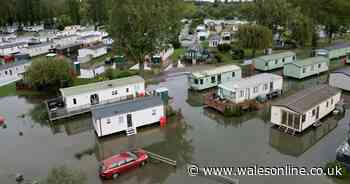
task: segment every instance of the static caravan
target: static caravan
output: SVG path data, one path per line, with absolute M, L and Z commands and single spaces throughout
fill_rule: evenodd
M 160 122 L 161 118 L 165 118 L 165 108 L 163 102 L 159 96 L 147 96 L 149 97 L 138 98 L 134 100 L 119 102 L 98 107 L 92 109 L 92 113 L 93 125 L 98 137 L 100 137 L 120 132 L 125 131 L 127 135 L 131 135 L 136 134 L 136 128 Z
M 212 34 L 211 36 L 210 34 L 208 41 L 209 39 L 209 47 L 213 47 L 215 48 L 219 45 L 221 44 L 221 36 L 217 34 Z
M 242 73 L 242 72 L 241 68 L 235 65 L 229 65 L 227 66 L 223 66 L 219 67 L 209 70 L 201 71 L 190 74 L 188 79 L 190 88 L 196 90 L 202 90 L 214 87 L 222 83 L 232 81 L 237 79 L 241 79 Z
M 139 76 L 134 76 L 113 80 L 100 82 L 72 87 L 60 89 L 60 90 L 66 110 L 69 112 L 76 110 L 84 109 L 89 108 L 95 105 L 104 104 L 110 103 L 136 97 L 145 93 L 145 82 L 143 78 Z
M 35 45 L 31 45 L 27 47 L 21 49 L 21 53 L 29 54 L 30 57 L 33 57 L 49 53 L 53 46 L 52 43 L 48 42 L 46 43 L 44 43 Z
M 68 45 L 76 44 L 78 40 L 78 36 L 76 35 L 69 35 L 67 36 L 58 36 L 53 39 L 54 44 L 57 48 L 57 46 L 62 47 L 66 47 Z
M 300 91 L 293 95 L 287 97 L 273 104 L 271 108 L 271 122 L 276 125 L 284 127 L 292 130 L 296 132 L 301 132 L 318 122 L 334 110 L 337 103 L 339 103 L 341 99 L 341 92 L 339 89 L 326 85 L 318 85 L 320 86 L 311 87 Z
M 285 64 L 283 72 L 285 77 L 286 76 L 294 78 L 299 79 L 300 79 L 325 72 L 329 70 L 329 59 L 324 57 L 318 56 L 319 57 L 314 57 L 294 62 Z
M 345 58 L 349 63 L 348 58 L 350 54 L 350 44 L 346 43 L 338 43 L 326 48 L 320 49 L 315 50 L 315 55 L 318 56 L 322 56 L 328 58 L 329 60 L 340 59 Z
M 0 46 L 0 56 L 4 56 L 13 54 L 18 53 L 19 53 L 22 48 L 28 47 L 28 43 L 24 42 L 15 42 L 17 43 L 12 43 L 4 44 Z
M 83 36 L 79 38 L 80 43 L 86 45 L 98 43 L 102 42 L 102 35 L 100 34 L 91 34 L 89 35 Z
M 0 65 L 0 81 L 17 80 L 21 79 L 23 77 L 21 76 L 24 72 L 25 74 L 26 69 L 30 66 L 31 62 L 27 60 L 19 60 L 11 63 L 5 64 Z
M 101 44 L 97 45 L 91 46 L 87 48 L 82 48 L 78 50 L 78 60 L 82 63 L 90 61 L 92 58 L 96 58 L 104 55 L 107 54 L 107 46 L 104 45 L 104 44 Z
M 220 84 L 219 86 L 218 95 L 220 98 L 228 100 L 235 103 L 241 103 L 247 100 L 251 100 L 259 98 L 259 97 L 264 98 L 275 96 L 281 94 L 283 89 L 283 78 L 278 75 L 266 73 L 260 74 L 245 78 Z
M 346 68 L 340 69 L 335 71 L 330 74 L 329 79 L 329 85 L 335 87 L 339 88 L 346 91 L 350 91 L 350 68 L 348 67 Z
M 280 68 L 283 68 L 285 64 L 293 62 L 296 60 L 296 54 L 293 52 L 287 51 L 289 52 L 284 52 L 276 54 L 267 55 L 263 56 L 253 59 L 254 64 L 256 69 L 262 71 L 268 71 Z

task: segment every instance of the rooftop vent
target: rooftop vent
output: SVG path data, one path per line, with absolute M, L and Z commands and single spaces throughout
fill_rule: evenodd
M 112 87 L 113 85 L 112 84 L 108 84 L 108 87 Z

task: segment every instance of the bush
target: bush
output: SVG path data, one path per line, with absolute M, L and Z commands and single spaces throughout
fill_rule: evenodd
M 65 166 L 59 166 L 61 167 L 56 167 L 51 170 L 48 175 L 44 183 L 47 184 L 82 184 L 86 183 L 86 177 L 82 172 L 78 171 L 76 171 Z
M 36 89 L 41 91 L 45 90 L 56 91 L 60 88 L 65 87 L 72 85 L 73 81 L 75 77 L 74 72 L 68 60 L 64 58 L 62 59 L 57 57 L 55 58 L 48 58 L 44 57 L 46 58 L 42 58 L 34 60 L 31 65 L 28 69 L 25 75 L 25 79 Z
M 110 68 L 106 70 L 103 76 L 107 79 L 110 80 L 126 77 L 133 76 L 131 75 L 136 75 L 137 73 L 137 71 L 123 70 L 117 70 Z
M 174 49 L 179 49 L 181 47 L 181 43 L 177 40 L 175 41 L 173 41 L 172 44 Z
M 218 45 L 217 49 L 221 52 L 227 52 L 231 50 L 231 45 L 229 44 L 222 44 Z
M 331 161 L 327 163 L 325 167 L 324 172 L 328 174 L 332 174 L 334 175 L 330 175 L 328 176 L 333 177 L 341 179 L 349 177 L 349 171 L 348 171 L 346 166 L 341 162 L 337 161 Z M 336 171 L 337 168 L 341 168 L 340 173 L 341 171 L 341 175 L 335 175 L 337 174 Z
M 215 55 L 215 60 L 216 58 L 217 63 L 219 63 L 223 62 L 223 56 L 219 53 Z

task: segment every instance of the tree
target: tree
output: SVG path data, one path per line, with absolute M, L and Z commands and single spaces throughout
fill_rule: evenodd
M 290 0 L 295 6 L 300 7 L 302 12 L 304 16 L 308 17 L 310 19 L 313 32 L 312 41 L 314 47 L 317 43 L 319 27 L 322 26 L 324 27 L 327 34 L 329 42 L 331 42 L 333 38 L 334 34 L 344 32 L 347 28 L 349 26 L 349 22 L 347 20 L 350 15 L 349 8 L 350 10 L 350 1 L 346 0 L 334 0 L 330 2 L 329 0 Z
M 289 0 L 257 0 L 253 3 L 249 3 L 241 7 L 241 13 L 249 20 L 256 21 L 258 25 L 259 24 L 267 27 L 273 31 L 273 33 L 280 33 L 279 29 L 285 29 L 288 27 L 288 23 L 293 19 L 294 11 L 295 9 L 292 4 L 287 1 Z M 282 33 L 284 30 L 281 31 Z
M 82 172 L 71 169 L 65 166 L 59 166 L 61 167 L 56 167 L 51 170 L 48 175 L 44 183 L 45 184 L 82 184 L 86 183 L 86 177 Z
M 78 24 L 76 25 L 80 24 L 81 17 L 80 14 L 80 0 L 66 0 L 67 8 L 67 16 L 68 14 L 73 24 Z
M 72 84 L 74 78 L 74 74 L 70 64 L 67 59 L 51 58 L 39 58 L 41 59 L 34 60 L 31 65 L 28 69 L 26 73 L 25 78 L 32 86 L 39 90 L 48 90 L 57 91 L 60 87 L 64 87 L 67 85 Z
M 272 31 L 266 27 L 265 26 L 257 25 L 240 25 L 237 33 L 238 43 L 239 41 L 241 47 L 245 49 L 252 49 L 252 56 L 255 57 L 256 51 L 258 49 L 264 49 L 268 48 L 272 46 Z
M 144 1 L 136 0 L 115 0 L 113 6 L 110 17 L 110 23 L 109 27 L 111 35 L 114 37 L 115 45 L 119 51 L 124 53 L 140 64 L 140 75 L 144 76 L 144 62 L 145 56 L 163 48 L 169 44 L 174 36 L 174 33 L 180 21 L 181 8 L 182 0 L 142 0 Z
M 73 24 L 73 22 L 70 16 L 66 15 L 61 15 L 58 19 L 57 24 L 57 28 L 60 30 L 64 30 L 65 27 Z
M 85 0 L 87 11 L 88 12 L 87 15 L 90 20 L 97 25 L 102 24 L 108 23 L 108 14 L 109 10 L 108 9 L 107 0 Z

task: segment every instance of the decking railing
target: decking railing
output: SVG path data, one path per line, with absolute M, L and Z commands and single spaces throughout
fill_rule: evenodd
M 50 109 L 49 107 L 49 103 L 55 100 L 58 100 L 62 98 L 58 97 L 60 98 L 51 99 L 47 101 L 46 102 L 47 109 L 50 121 L 53 121 L 61 119 L 67 118 L 78 115 L 90 112 L 94 108 L 105 105 L 117 102 L 120 102 L 133 99 L 140 98 L 142 97 L 135 97 L 131 95 L 128 96 L 115 98 L 107 100 L 101 101 L 97 104 L 92 105 L 90 104 L 83 105 L 76 107 L 67 109 L 66 107 L 56 107 L 55 110 Z

